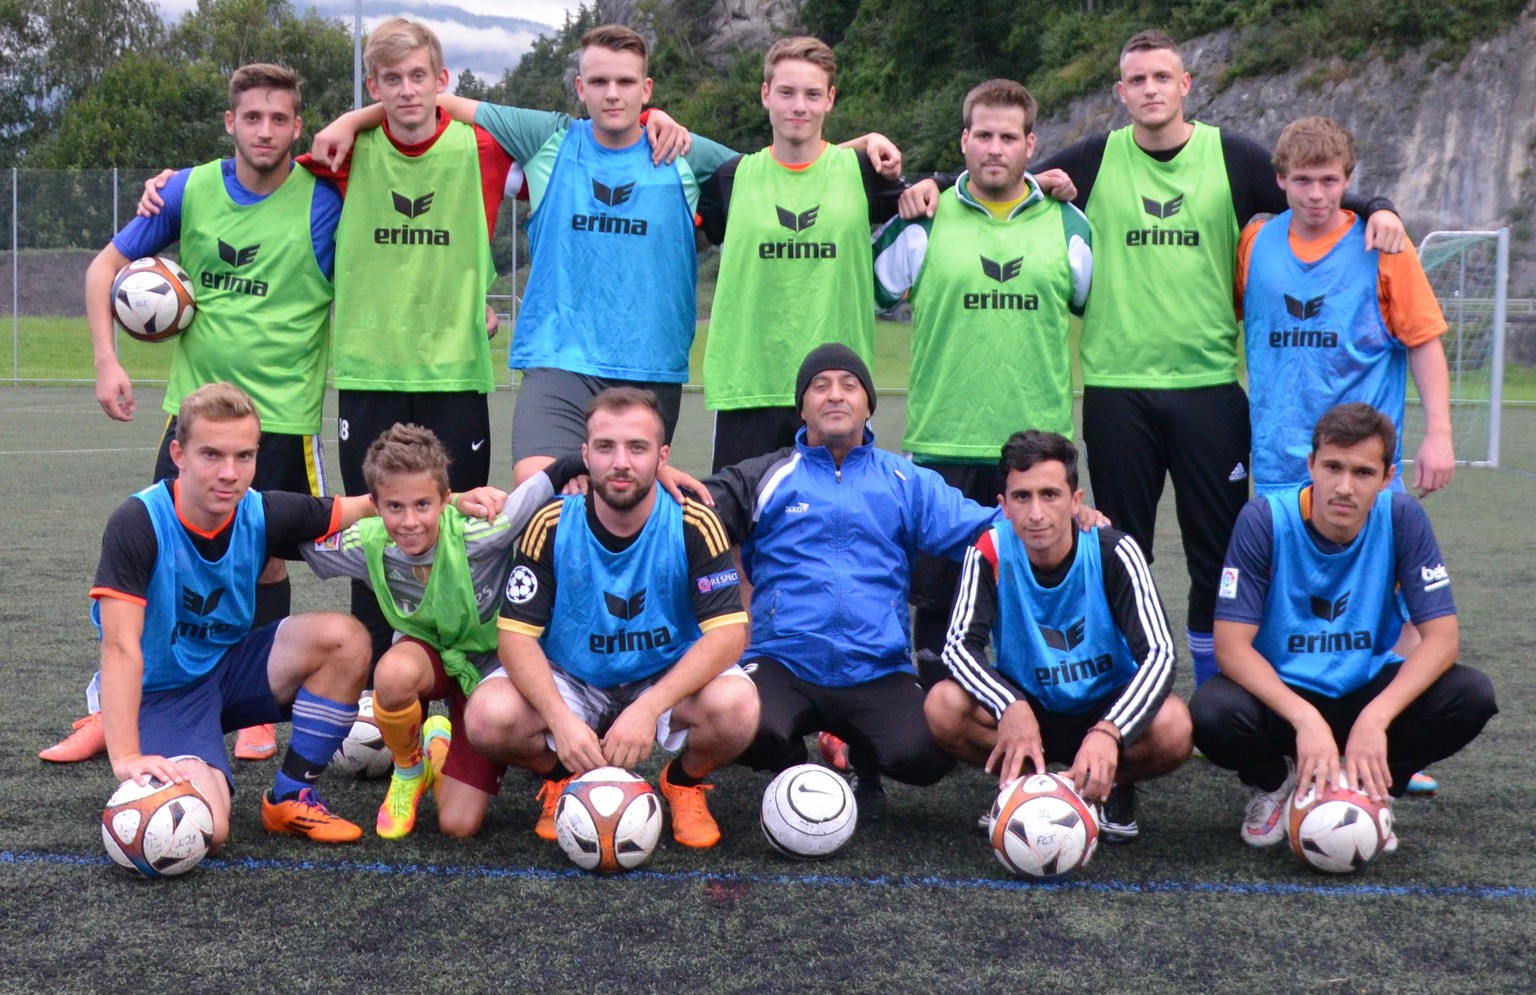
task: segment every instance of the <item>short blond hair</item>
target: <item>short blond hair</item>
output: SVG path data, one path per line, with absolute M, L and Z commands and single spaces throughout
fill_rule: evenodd
M 435 33 L 425 25 L 396 16 L 383 22 L 369 32 L 363 58 L 369 78 L 376 78 L 381 68 L 398 64 L 415 51 L 426 47 L 430 53 L 434 74 L 446 68 L 441 42 Z
M 380 487 L 388 480 L 398 476 L 419 473 L 427 474 L 445 495 L 449 490 L 448 468 L 450 461 L 447 451 L 437 435 L 429 429 L 413 424 L 397 423 L 373 440 L 366 453 L 363 465 L 365 481 L 370 495 L 377 496 Z
M 1357 162 L 1356 146 L 1351 135 L 1340 123 L 1326 117 L 1316 116 L 1295 120 L 1284 128 L 1275 146 L 1272 161 L 1278 175 L 1287 176 L 1292 170 L 1326 165 L 1335 162 L 1341 162 L 1345 178 L 1350 177 Z
M 259 415 L 250 397 L 239 388 L 228 382 L 220 381 L 200 387 L 184 397 L 178 410 L 175 429 L 175 439 L 182 447 L 186 446 L 193 427 L 200 420 L 219 422 L 237 421 L 247 417 L 254 418 L 260 423 Z
M 836 84 L 836 64 L 834 52 L 828 45 L 815 37 L 805 36 L 778 39 L 768 49 L 764 58 L 764 83 L 771 82 L 776 64 L 788 60 L 798 60 L 808 62 L 825 71 L 830 89 Z

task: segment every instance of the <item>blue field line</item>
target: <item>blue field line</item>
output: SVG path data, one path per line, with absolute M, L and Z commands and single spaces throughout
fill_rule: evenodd
M 1241 882 L 1085 880 L 1039 883 L 1014 879 L 948 878 L 937 876 L 857 876 L 813 873 L 799 874 L 751 874 L 724 872 L 635 870 L 622 876 L 626 881 L 673 883 L 690 882 L 753 885 L 953 890 L 1022 891 L 1081 891 L 1114 894 L 1184 894 L 1349 897 L 1407 897 L 1536 900 L 1536 887 L 1481 885 L 1383 885 L 1340 880 L 1336 883 Z M 341 860 L 332 861 L 241 858 L 208 858 L 199 867 L 211 871 L 291 871 L 523 881 L 598 880 L 600 876 L 573 868 L 562 870 Z M 0 865 L 111 866 L 111 860 L 104 855 L 58 854 L 32 851 L 0 851 Z

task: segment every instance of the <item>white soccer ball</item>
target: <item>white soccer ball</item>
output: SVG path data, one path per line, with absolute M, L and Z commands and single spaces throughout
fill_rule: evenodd
M 191 279 L 174 260 L 159 255 L 133 260 L 121 269 L 114 279 L 111 301 L 115 320 L 130 336 L 146 342 L 162 341 L 180 333 L 190 325 L 196 313 L 194 284 Z
M 1306 791 L 1293 792 L 1288 808 L 1292 849 L 1304 864 L 1316 871 L 1335 874 L 1354 873 L 1373 861 L 1381 852 L 1392 832 L 1392 811 L 1389 805 L 1372 801 L 1367 795 L 1336 785 L 1331 786 L 1318 798 L 1313 786 L 1309 785 Z
M 348 735 L 333 755 L 330 765 L 340 771 L 359 778 L 376 779 L 391 774 L 394 766 L 393 756 L 375 722 L 372 694 L 365 694 L 359 701 L 359 713 Z
M 1003 790 L 993 808 L 990 840 L 995 854 L 1001 863 L 1016 875 L 1042 881 L 1059 880 L 1077 872 L 1087 865 L 1097 845 L 1099 825 L 1092 807 L 1079 796 L 1068 779 L 1055 774 L 1044 773 L 1020 778 Z
M 805 859 L 825 857 L 839 849 L 853 834 L 857 821 L 857 804 L 846 780 L 825 767 L 813 764 L 803 764 L 783 770 L 770 783 L 764 793 L 761 810 L 761 825 L 764 836 L 773 848 L 786 856 Z
M 207 854 L 213 835 L 213 816 L 207 802 L 192 783 L 168 784 L 152 777 L 143 786 L 131 779 L 123 782 L 109 799 L 102 815 L 102 837 L 107 854 L 119 865 L 142 876 L 150 878 L 179 875 L 194 868 Z
M 624 769 L 610 766 L 597 768 L 569 782 L 556 803 L 555 821 L 558 844 L 572 862 L 584 870 L 610 874 L 634 869 L 650 858 L 659 840 L 663 821 L 661 801 L 655 789 L 643 779 Z

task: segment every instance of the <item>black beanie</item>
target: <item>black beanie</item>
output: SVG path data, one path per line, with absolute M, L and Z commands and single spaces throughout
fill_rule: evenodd
M 815 375 L 830 370 L 848 371 L 856 377 L 866 391 L 870 413 L 875 412 L 876 396 L 868 367 L 852 349 L 840 343 L 829 343 L 820 346 L 810 352 L 804 360 L 797 375 L 795 395 L 797 411 L 803 409 L 803 396 Z

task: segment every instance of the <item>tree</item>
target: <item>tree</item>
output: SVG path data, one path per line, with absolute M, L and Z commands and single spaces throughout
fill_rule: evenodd
M 0 158 L 13 165 L 24 151 L 57 123 L 67 106 L 91 88 L 126 51 L 152 51 L 163 31 L 150 0 L 0 0 L 0 86 L 9 98 L 0 105 Z

